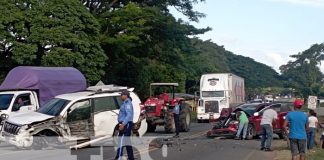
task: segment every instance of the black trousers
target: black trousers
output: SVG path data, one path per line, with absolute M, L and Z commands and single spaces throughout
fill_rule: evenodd
M 123 131 L 119 131 L 119 148 L 117 149 L 117 153 L 115 159 L 121 159 L 121 158 L 123 155 L 123 148 L 126 147 L 128 158 L 128 160 L 134 160 L 133 149 L 131 145 L 131 134 L 133 126 L 133 122 L 128 122 L 125 126 L 124 130 Z
M 180 124 L 180 118 L 179 120 L 180 116 L 179 114 L 174 114 L 174 119 L 176 130 L 176 135 L 179 135 L 179 131 L 180 127 L 179 129 L 180 125 L 179 122 Z

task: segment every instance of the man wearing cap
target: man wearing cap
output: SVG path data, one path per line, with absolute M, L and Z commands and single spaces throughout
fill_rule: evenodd
M 287 127 L 289 123 L 289 133 L 290 147 L 292 155 L 292 160 L 305 160 L 306 140 L 307 138 L 306 129 L 308 126 L 308 118 L 306 114 L 300 110 L 303 104 L 303 101 L 299 99 L 295 99 L 294 105 L 295 111 L 292 111 L 287 114 L 283 127 L 284 130 L 287 134 Z
M 123 150 L 124 146 L 126 147 L 128 158 L 128 160 L 134 160 L 133 150 L 131 145 L 130 138 L 133 126 L 133 108 L 132 101 L 130 95 L 130 94 L 127 90 L 123 90 L 121 93 L 121 98 L 123 102 L 120 108 L 118 117 L 119 127 L 119 147 L 117 150 L 117 154 L 115 158 L 117 160 L 121 159 L 121 158 L 123 154 Z

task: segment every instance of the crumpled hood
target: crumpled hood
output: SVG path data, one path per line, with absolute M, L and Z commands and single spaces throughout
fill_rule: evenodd
M 26 112 L 28 113 L 23 113 L 11 114 L 9 117 L 8 122 L 20 125 L 24 125 L 29 124 L 36 122 L 40 122 L 54 117 L 55 116 L 52 116 L 44 114 L 37 112 Z

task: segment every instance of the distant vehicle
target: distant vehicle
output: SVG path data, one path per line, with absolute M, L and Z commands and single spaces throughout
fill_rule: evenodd
M 184 98 L 176 98 L 174 92 L 175 88 L 180 84 L 177 83 L 150 83 L 150 97 L 144 102 L 144 106 L 146 111 L 146 117 L 148 125 L 148 131 L 153 133 L 156 129 L 156 126 L 160 125 L 164 125 L 165 132 L 175 132 L 175 127 L 174 120 L 172 110 L 175 106 L 180 100 L 184 100 Z M 191 107 L 188 103 L 183 103 L 180 107 L 180 131 L 188 132 L 190 128 L 191 120 Z M 167 89 L 169 92 L 171 93 L 167 93 Z
M 236 135 L 239 123 L 236 116 L 237 112 L 242 111 L 244 111 L 247 115 L 249 119 L 249 123 L 248 127 L 247 136 L 248 139 L 251 139 L 256 136 L 261 134 L 261 125 L 260 125 L 262 117 L 263 112 L 271 106 L 274 106 L 275 109 L 278 113 L 278 118 L 275 125 L 274 123 L 273 125 L 274 129 L 274 133 L 278 134 L 279 138 L 284 138 L 283 130 L 282 128 L 285 117 L 288 111 L 292 110 L 292 103 L 273 103 L 275 104 L 267 103 L 258 104 L 252 103 L 247 103 L 249 104 L 244 104 L 238 107 L 227 117 L 218 121 L 214 127 L 209 131 L 207 132 L 207 136 L 209 137 L 220 136 L 226 136 L 233 137 Z
M 214 74 L 205 74 L 201 76 L 200 85 L 200 98 L 198 102 L 197 113 L 197 118 L 198 122 L 202 122 L 208 120 L 213 120 L 219 118 L 221 110 L 224 108 L 231 108 L 243 103 L 244 103 L 245 94 L 245 90 L 244 79 L 240 77 L 230 73 L 216 73 Z
M 263 100 L 261 99 L 254 99 L 250 101 L 248 102 L 250 103 L 263 103 Z
M 120 91 L 128 88 L 109 85 L 104 86 L 89 87 L 87 91 L 78 92 L 65 94 L 57 96 L 35 112 L 31 112 L 10 116 L 8 120 L 5 121 L 2 132 L 3 137 L 2 138 L 7 142 L 14 145 L 19 148 L 34 148 L 38 149 L 52 145 L 72 142 L 86 142 L 101 137 L 110 137 L 117 136 L 117 131 L 118 123 L 117 118 L 122 101 L 120 98 Z M 134 111 L 133 127 L 132 134 L 136 136 L 141 136 L 145 134 L 147 129 L 147 125 L 144 112 L 140 105 L 141 102 L 138 96 L 132 91 L 134 89 L 129 89 Z M 49 138 L 51 141 L 47 142 Z
M 8 74 L 3 82 L 0 87 L 0 109 L 1 121 L 6 119 L 12 114 L 35 111 L 51 99 L 60 94 L 75 92 L 85 90 L 87 85 L 86 80 L 82 73 L 76 69 L 71 67 L 38 67 L 24 66 L 20 66 L 11 70 Z

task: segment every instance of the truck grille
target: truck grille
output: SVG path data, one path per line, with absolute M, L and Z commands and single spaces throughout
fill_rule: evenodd
M 205 112 L 208 113 L 208 112 L 219 113 L 219 108 L 218 101 L 206 101 L 205 104 Z
M 155 113 L 156 111 L 156 106 L 145 106 L 146 113 Z
M 18 125 L 7 122 L 6 121 L 3 127 L 3 130 L 8 133 L 15 135 L 17 135 L 20 128 L 20 126 L 18 126 Z

